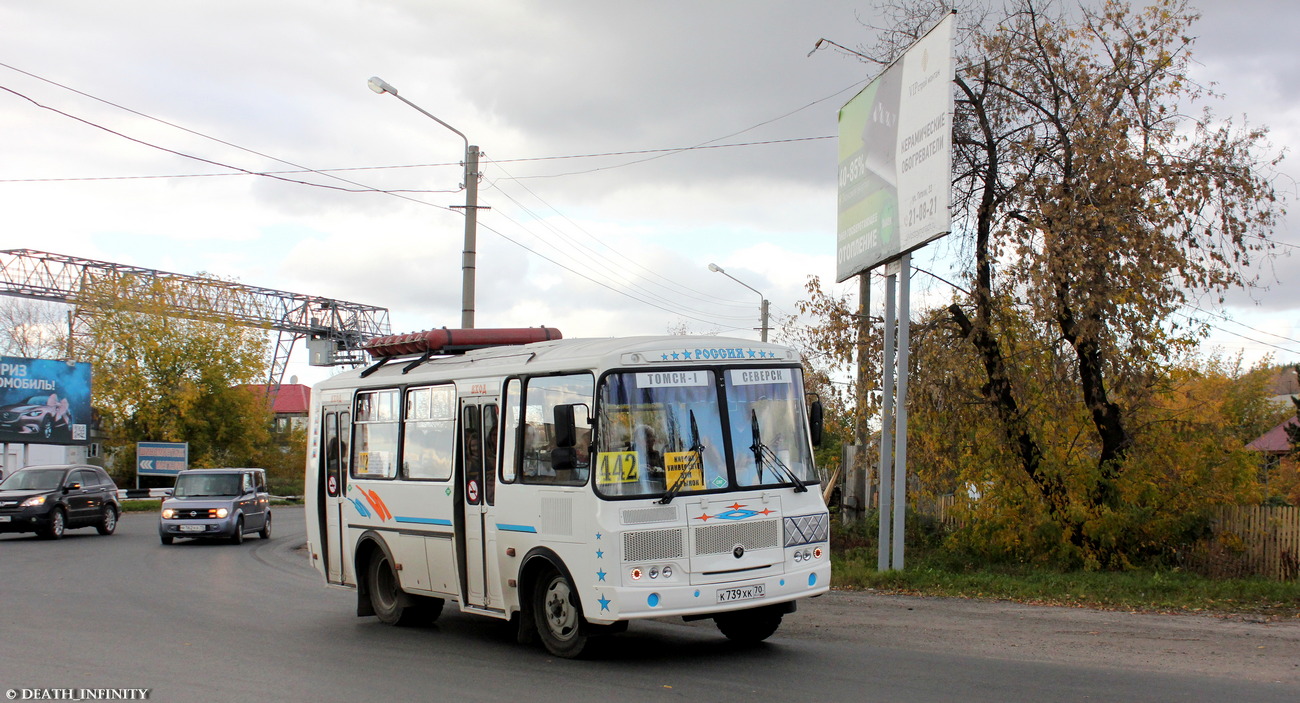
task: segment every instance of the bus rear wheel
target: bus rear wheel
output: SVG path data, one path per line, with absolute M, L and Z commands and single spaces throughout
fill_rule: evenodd
M 538 633 L 547 650 L 553 655 L 564 658 L 576 658 L 581 656 L 589 640 L 586 630 L 586 625 L 576 591 L 567 577 L 553 567 L 542 574 L 534 593 L 534 605 L 533 610 Z
M 431 624 L 440 614 L 444 603 L 441 599 L 412 596 L 402 591 L 396 572 L 388 555 L 380 551 L 370 561 L 367 573 L 367 584 L 371 605 L 379 620 L 387 624 L 406 627 Z

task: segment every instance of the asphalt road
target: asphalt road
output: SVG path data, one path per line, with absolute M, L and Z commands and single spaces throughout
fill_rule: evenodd
M 326 588 L 305 560 L 302 509 L 275 508 L 276 535 L 269 542 L 250 537 L 242 546 L 181 541 L 164 548 L 157 539 L 155 514 L 126 514 L 114 536 L 101 537 L 92 529 L 75 530 L 56 543 L 25 535 L 0 535 L 0 695 L 20 701 L 37 689 L 147 688 L 152 701 L 529 701 L 807 701 L 1288 701 L 1300 700 L 1300 625 L 1219 645 L 1210 640 L 1195 656 L 1224 658 L 1226 666 L 1168 665 L 1179 649 L 1151 643 L 1153 627 L 1138 619 L 1113 637 L 1134 640 L 1113 659 L 1095 655 L 1113 645 L 1093 639 L 1053 657 L 1051 645 L 1089 623 L 1057 624 L 1052 609 L 995 608 L 972 615 L 973 606 L 838 592 L 805 603 L 767 644 L 753 648 L 732 647 L 708 621 L 688 624 L 677 620 L 637 622 L 586 661 L 556 660 L 539 647 L 517 646 L 507 629 L 491 620 L 459 614 L 451 603 L 435 626 L 418 629 L 392 628 L 355 615 L 353 594 Z M 1231 665 L 1258 643 L 1282 651 L 1263 668 Z M 1143 651 L 1159 647 L 1149 666 L 1123 651 Z

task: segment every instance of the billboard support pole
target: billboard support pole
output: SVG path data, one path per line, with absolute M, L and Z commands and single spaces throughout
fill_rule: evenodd
M 908 429 L 907 394 L 908 388 L 910 339 L 910 281 L 911 277 L 910 254 L 904 254 L 900 261 L 898 327 L 897 358 L 897 377 L 895 407 L 895 430 L 894 475 L 892 569 L 900 570 L 904 569 L 904 547 L 906 500 Z
M 893 477 L 890 468 L 893 464 L 894 428 L 894 343 L 896 274 L 890 273 L 886 279 L 886 291 L 884 321 L 884 344 L 882 370 L 882 396 L 879 477 L 878 571 L 887 571 L 890 567 L 891 530 L 892 526 L 891 511 L 893 492 L 891 487 Z

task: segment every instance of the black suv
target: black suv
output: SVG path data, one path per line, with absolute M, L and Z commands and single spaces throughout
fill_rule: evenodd
M 35 532 L 48 539 L 59 539 L 67 529 L 93 526 L 103 535 L 110 535 L 115 531 L 121 511 L 117 486 L 102 468 L 86 465 L 48 465 L 26 467 L 11 474 L 0 482 L 0 532 Z

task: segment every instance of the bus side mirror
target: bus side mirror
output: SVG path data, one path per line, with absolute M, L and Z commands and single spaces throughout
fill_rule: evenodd
M 555 405 L 554 410 L 555 447 L 572 449 L 576 443 L 576 427 L 574 409 L 574 405 Z
M 551 451 L 551 468 L 557 471 L 564 470 L 571 470 L 577 467 L 577 452 L 575 448 L 571 447 L 557 447 Z
M 822 404 L 820 400 L 814 400 L 809 410 L 810 416 L 810 431 L 812 444 L 815 446 L 821 446 L 823 438 L 824 418 L 824 412 Z

